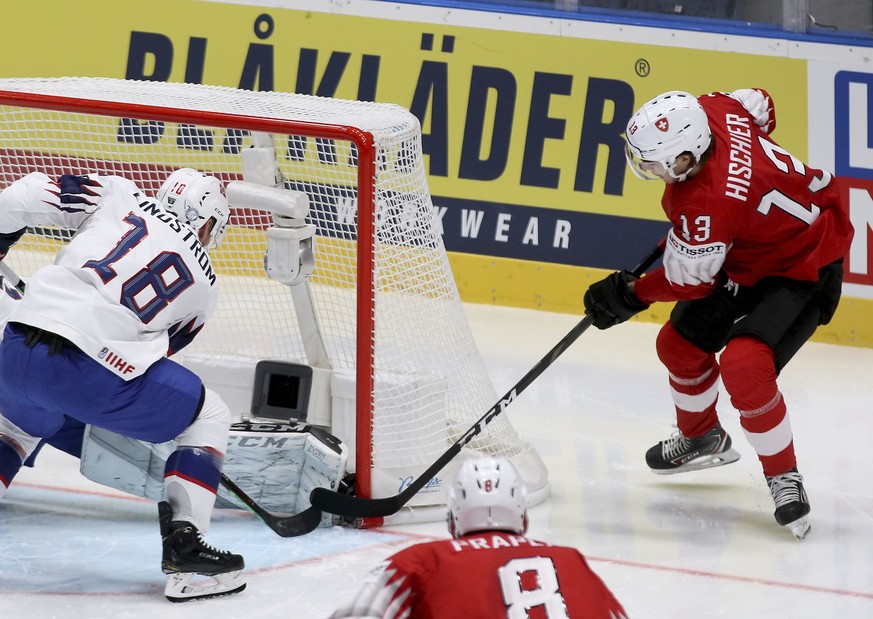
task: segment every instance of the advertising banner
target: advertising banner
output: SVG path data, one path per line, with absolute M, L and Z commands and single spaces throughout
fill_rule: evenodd
M 662 184 L 642 182 L 631 174 L 625 162 L 622 137 L 627 119 L 642 102 L 666 90 L 683 90 L 696 94 L 752 87 L 766 87 L 774 99 L 779 121 L 774 138 L 796 157 L 847 177 L 846 189 L 861 233 L 849 257 L 847 278 L 857 296 L 868 297 L 873 284 L 866 241 L 873 218 L 873 159 L 867 123 L 872 75 L 790 56 L 777 44 L 773 54 L 738 53 L 724 35 L 694 33 L 699 49 L 642 42 L 629 34 L 625 40 L 554 35 L 541 18 L 514 16 L 514 28 L 494 29 L 495 13 L 457 25 L 433 20 L 433 11 L 419 6 L 429 19 L 402 21 L 348 14 L 332 2 L 322 11 L 188 0 L 153 0 L 148 3 L 88 0 L 72 8 L 62 0 L 36 0 L 4 8 L 6 23 L 22 24 L 0 39 L 1 76 L 88 75 L 209 84 L 396 103 L 409 109 L 421 120 L 426 170 L 438 220 L 463 296 L 468 300 L 537 307 L 558 311 L 578 311 L 592 269 L 627 269 L 666 233 L 667 225 L 659 203 Z

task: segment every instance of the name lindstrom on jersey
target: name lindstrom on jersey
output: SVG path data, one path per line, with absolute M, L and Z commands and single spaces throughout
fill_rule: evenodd
M 156 202 L 147 199 L 139 201 L 139 205 L 143 212 L 167 224 L 169 228 L 183 237 L 183 241 L 189 243 L 189 247 L 204 274 L 210 283 L 210 286 L 214 286 L 217 280 L 212 268 L 208 254 L 200 242 L 195 232 L 190 228 L 184 225 L 174 216 L 163 210 Z M 113 370 L 123 376 L 136 370 L 136 366 L 132 365 L 119 355 L 107 347 L 103 347 L 98 354 L 98 358 L 105 363 Z M 137 198 L 141 198 L 141 194 L 136 194 Z
M 189 242 L 189 246 L 194 256 L 202 271 L 213 287 L 216 284 L 217 278 L 211 266 L 209 255 L 198 239 L 197 234 L 189 227 L 184 225 L 174 216 L 163 210 L 156 202 L 146 199 L 139 202 L 139 206 L 146 213 L 165 223 L 175 232 L 183 236 L 183 241 Z

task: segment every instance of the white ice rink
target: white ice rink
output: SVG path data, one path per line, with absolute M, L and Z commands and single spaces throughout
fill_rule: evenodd
M 729 617 L 733 619 L 873 618 L 873 436 L 873 351 L 809 343 L 788 366 L 779 381 L 791 414 L 800 469 L 812 504 L 812 533 L 801 543 L 773 521 L 773 506 L 757 460 L 724 393 L 721 398 L 722 421 L 742 455 L 740 462 L 714 470 L 662 477 L 649 473 L 644 463 L 645 449 L 672 432 L 673 413 L 665 376 L 653 350 L 657 325 L 629 323 L 602 333 L 591 328 L 506 411 L 517 430 L 535 444 L 550 469 L 552 498 L 532 510 L 531 536 L 580 548 L 632 617 L 658 619 Z M 281 539 L 246 512 L 218 511 L 207 541 L 245 555 L 249 588 L 239 596 L 175 605 L 164 600 L 155 505 L 121 496 L 79 477 L 76 460 L 46 449 L 36 469 L 23 471 L 0 505 L 0 619 L 140 619 L 151 618 L 222 619 L 228 617 L 303 619 L 327 617 L 339 600 L 351 594 L 372 564 L 410 543 L 445 535 L 443 523 L 388 528 L 380 530 L 322 529 L 301 538 Z M 568 332 L 580 317 L 483 306 L 466 307 L 498 393 L 504 393 Z M 475 595 L 475 582 L 457 595 Z

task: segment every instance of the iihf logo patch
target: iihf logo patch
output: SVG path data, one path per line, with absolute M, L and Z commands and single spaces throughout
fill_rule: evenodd
M 669 129 L 669 123 L 666 117 L 656 120 L 655 125 L 657 129 L 663 132 L 667 132 Z
M 137 368 L 129 363 L 117 354 L 109 350 L 108 347 L 103 347 L 98 354 L 99 359 L 107 364 L 111 369 L 117 373 L 124 375 L 134 372 Z

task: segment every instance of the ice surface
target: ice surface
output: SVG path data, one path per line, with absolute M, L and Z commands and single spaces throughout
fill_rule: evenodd
M 809 343 L 785 369 L 779 381 L 791 415 L 798 458 L 812 506 L 810 535 L 801 543 L 772 519 L 773 505 L 754 452 L 748 446 L 725 393 L 720 398 L 721 420 L 742 455 L 740 462 L 721 468 L 666 477 L 650 474 L 642 458 L 646 449 L 672 432 L 673 412 L 664 372 L 653 351 L 657 325 L 630 323 L 602 332 L 590 329 L 506 410 L 515 428 L 536 446 L 551 471 L 552 498 L 531 510 L 531 537 L 579 547 L 633 617 L 657 619 L 728 617 L 750 619 L 842 617 L 873 617 L 873 493 L 868 474 L 873 468 L 873 414 L 873 351 Z M 176 605 L 163 599 L 164 576 L 160 570 L 160 544 L 154 504 L 118 495 L 79 476 L 76 460 L 46 449 L 34 469 L 23 471 L 0 504 L 0 617 L 102 619 L 257 617 L 290 619 L 327 617 L 341 598 L 351 595 L 372 565 L 406 545 L 446 535 L 444 523 L 397 526 L 378 530 L 322 529 L 301 538 L 281 539 L 246 512 L 218 510 L 206 539 L 215 546 L 244 554 L 248 569 L 248 589 L 238 596 Z M 498 393 L 506 391 L 576 324 L 580 317 L 469 304 L 466 309 Z

